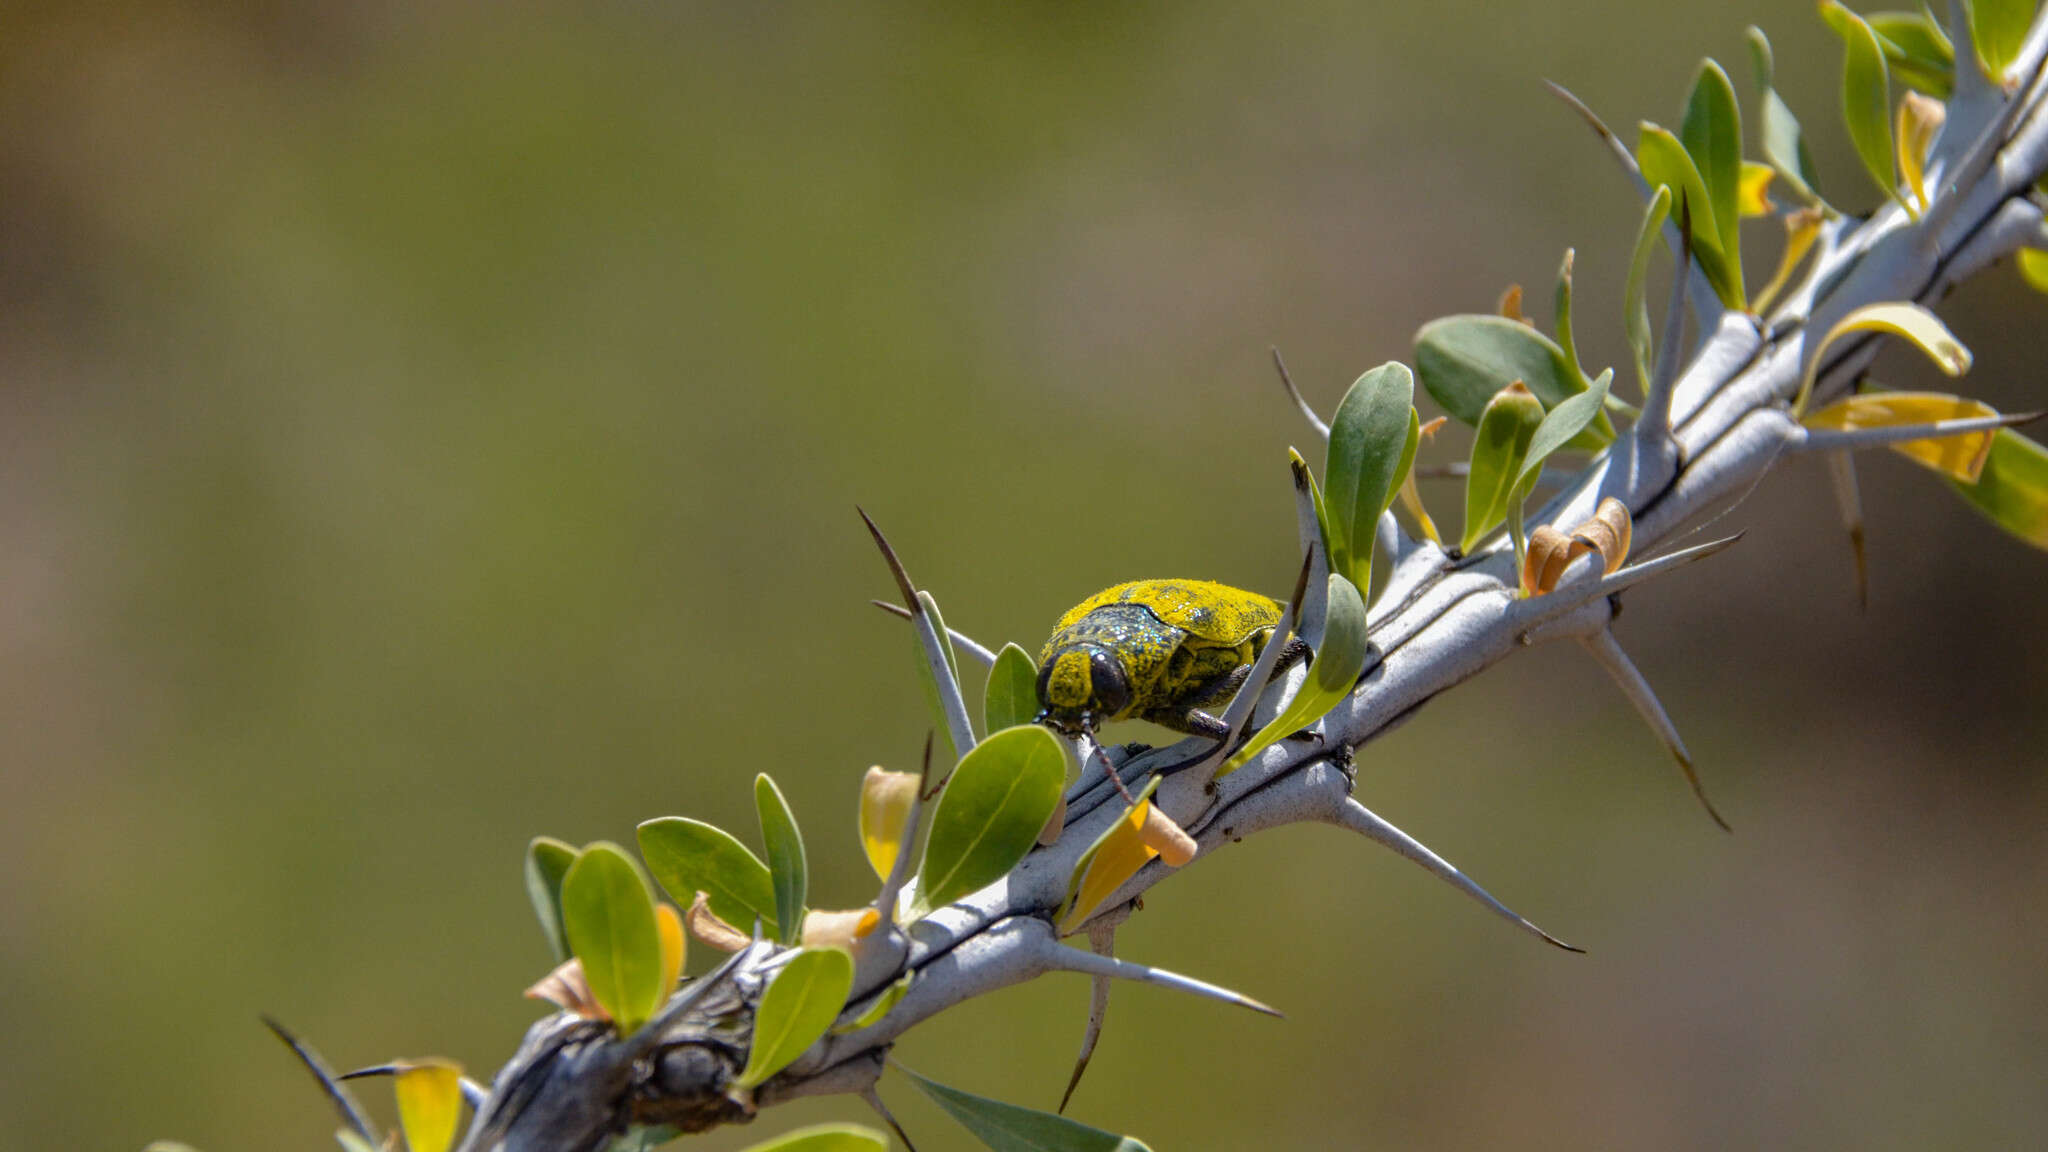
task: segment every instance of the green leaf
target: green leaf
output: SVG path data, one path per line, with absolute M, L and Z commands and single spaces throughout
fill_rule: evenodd
M 1864 18 L 1878 38 L 1893 79 L 1944 102 L 1953 94 L 1954 47 L 1943 31 L 1926 12 L 1869 12 Z
M 733 1084 L 742 1089 L 760 1085 L 803 1054 L 829 1027 L 845 1006 L 855 972 L 850 954 L 835 948 L 806 948 L 796 951 L 770 982 L 756 1013 L 752 1042 L 747 1065 Z
M 1476 543 L 1504 519 L 1526 453 L 1535 432 L 1544 419 L 1544 408 L 1527 389 L 1513 384 L 1499 392 L 1482 415 L 1472 448 L 1466 487 L 1465 520 L 1460 543 L 1461 551 L 1469 552 Z
M 946 739 L 946 746 L 952 750 L 948 760 L 955 762 L 965 750 L 956 746 L 957 741 L 944 704 L 942 690 L 935 677 L 935 671 L 925 645 L 925 638 L 913 628 L 912 645 L 919 678 L 934 727 Z M 949 632 L 934 598 L 927 592 L 918 591 L 917 598 L 928 616 L 937 637 L 957 694 L 959 681 L 958 660 Z
M 807 862 L 801 833 L 793 815 L 779 789 L 766 773 L 756 775 L 755 788 L 756 805 L 774 893 L 775 921 L 779 928 L 778 939 L 787 944 L 796 942 L 802 926 L 807 896 Z
M 1421 426 L 1419 414 L 1411 405 L 1408 415 L 1408 426 L 1400 459 L 1395 470 L 1394 481 L 1381 508 L 1383 514 L 1399 496 L 1401 488 L 1408 482 L 1421 439 Z M 1312 498 L 1319 502 L 1320 494 L 1312 494 Z
M 1037 666 L 1027 651 L 1015 643 L 1008 643 L 998 654 L 988 676 L 984 704 L 984 731 L 991 733 L 1007 728 L 1033 722 L 1039 708 L 1036 692 Z
M 1568 247 L 1561 261 L 1554 296 L 1554 314 L 1553 333 L 1568 371 L 1582 382 L 1585 378 L 1585 373 L 1577 353 L 1572 323 L 1573 269 L 1576 252 Z
M 1728 308 L 1744 308 L 1742 284 L 1722 252 L 1718 229 L 1713 220 L 1713 202 L 1703 178 L 1686 148 L 1672 132 L 1646 121 L 1640 127 L 1636 155 L 1644 179 L 1651 188 L 1670 187 L 1674 198 L 1670 212 L 1677 217 L 1689 209 L 1691 215 L 1693 255 L 1719 298 Z
M 1742 165 L 1740 112 L 1731 82 L 1717 62 L 1709 58 L 1701 62 L 1681 123 L 1680 138 L 1703 183 L 1708 202 L 1705 210 L 1694 209 L 1694 232 L 1712 229 L 1734 297 L 1746 306 L 1739 240 Z
M 651 891 L 636 862 L 617 845 L 601 841 L 585 847 L 567 873 L 562 886 L 562 907 L 567 938 L 594 996 L 616 1024 L 621 1035 L 629 1035 L 650 1017 L 663 996 L 661 947 Z
M 1624 305 L 1626 331 L 1643 393 L 1647 395 L 1650 384 L 1650 367 L 1653 354 L 1653 338 L 1646 297 L 1648 264 L 1670 210 L 1673 195 L 1667 186 L 1659 186 L 1647 208 L 1636 238 L 1626 283 Z
M 1817 176 L 1797 118 L 1773 86 L 1774 63 L 1768 39 L 1760 29 L 1752 25 L 1747 32 L 1761 109 L 1760 141 L 1762 153 L 1792 194 L 1804 200 L 1818 203 Z
M 831 1030 L 834 1035 L 846 1034 L 866 1028 L 880 1021 L 907 994 L 918 973 L 913 969 L 885 988 L 859 1016 L 847 1024 L 835 1027 Z
M 1993 439 L 1991 449 L 1975 484 L 1967 485 L 1951 482 L 1958 494 L 2007 532 L 2034 547 L 2048 550 L 2048 449 L 2031 439 L 2009 429 L 2001 429 Z
M 745 933 L 759 919 L 767 935 L 781 939 L 776 912 L 776 893 L 768 868 L 735 838 L 713 825 L 680 817 L 665 817 L 647 821 L 637 828 L 640 851 L 655 879 L 682 908 L 690 906 L 697 891 L 706 891 L 710 910 Z
M 790 1132 L 765 1142 L 749 1146 L 741 1152 L 887 1152 L 887 1137 L 880 1132 L 855 1124 L 835 1123 L 812 1126 Z
M 1025 724 L 994 733 L 961 758 L 937 802 L 917 880 L 916 903 L 910 919 L 917 919 L 1006 875 L 1029 852 L 1060 799 L 1066 775 L 1066 754 L 1056 736 L 1041 725 Z
M 1583 384 L 1572 372 L 1559 346 L 1523 323 L 1494 315 L 1462 314 L 1440 318 L 1422 326 L 1415 339 L 1416 370 L 1426 390 L 1452 418 L 1474 426 L 1496 393 L 1518 379 L 1548 407 L 1582 390 Z
M 1853 12 L 1832 0 L 1825 0 L 1820 9 L 1823 16 L 1844 42 L 1845 50 L 1841 99 L 1842 112 L 1852 143 L 1867 172 L 1889 198 L 1905 206 L 1898 190 L 1894 165 L 1895 151 L 1892 126 L 1889 71 L 1880 45 L 1872 28 Z
M 1132 1137 L 1114 1135 L 1053 1114 L 984 1098 L 937 1083 L 897 1065 L 928 1097 L 994 1152 L 1151 1152 L 1146 1145 Z
M 2036 0 L 1968 0 L 1969 21 L 1978 56 L 1993 83 L 2003 84 L 2006 72 L 2019 57 L 2033 17 Z
M 1574 440 L 1602 411 L 1611 385 L 1612 369 L 1602 372 L 1588 390 L 1561 403 L 1545 414 L 1527 445 L 1514 487 L 1520 497 L 1525 498 L 1540 476 L 1545 459 Z
M 1300 688 L 1282 711 L 1225 762 L 1217 774 L 1219 778 L 1236 770 L 1275 742 L 1312 725 L 1349 696 L 1368 657 L 1367 611 L 1360 590 L 1339 574 L 1332 573 L 1327 584 L 1327 612 L 1323 641 Z
M 548 837 L 537 837 L 530 842 L 524 865 L 525 884 L 532 906 L 550 945 L 556 962 L 560 963 L 569 958 L 569 946 L 562 924 L 560 893 L 562 881 L 577 854 L 576 849 L 565 842 Z
M 1400 464 L 1406 448 L 1413 410 L 1414 379 L 1408 367 L 1398 362 L 1388 362 L 1361 375 L 1343 398 L 1332 421 L 1325 473 L 1324 503 L 1332 530 L 1332 569 L 1346 574 L 1361 587 L 1369 587 L 1376 525 L 1400 483 Z

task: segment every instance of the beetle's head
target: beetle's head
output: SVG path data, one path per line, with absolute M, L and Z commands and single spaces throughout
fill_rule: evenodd
M 1080 643 L 1058 649 L 1049 656 L 1038 673 L 1037 692 L 1041 708 L 1037 719 L 1071 737 L 1093 732 L 1099 722 L 1119 717 L 1130 707 L 1132 692 L 1128 675 L 1115 653 L 1100 644 Z

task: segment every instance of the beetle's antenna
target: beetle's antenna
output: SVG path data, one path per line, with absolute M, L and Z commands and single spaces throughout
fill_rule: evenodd
M 1126 802 L 1128 807 L 1135 808 L 1139 803 L 1126 786 L 1092 729 L 1085 729 L 1083 737 L 1092 755 L 1099 756 L 1107 775 Z M 1087 758 L 1084 754 L 1084 765 Z

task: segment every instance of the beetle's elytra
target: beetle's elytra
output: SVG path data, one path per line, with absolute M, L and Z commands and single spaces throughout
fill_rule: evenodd
M 1223 740 L 1229 732 L 1223 723 L 1203 708 L 1226 703 L 1248 676 L 1254 661 L 1282 616 L 1281 605 L 1266 597 L 1215 582 L 1192 580 L 1142 580 L 1117 585 L 1088 598 L 1062 616 L 1041 653 L 1037 687 L 1041 721 L 1071 736 L 1093 731 L 1101 722 L 1129 718 L 1148 720 L 1174 730 Z M 1282 667 L 1307 653 L 1298 638 L 1290 642 Z

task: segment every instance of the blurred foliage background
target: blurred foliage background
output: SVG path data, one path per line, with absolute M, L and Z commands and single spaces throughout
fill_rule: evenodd
M 442 1053 L 487 1076 L 539 1011 L 517 993 L 548 966 L 518 879 L 530 835 L 629 840 L 639 819 L 689 813 L 755 838 L 748 780 L 772 770 L 807 824 L 817 903 L 844 907 L 870 894 L 852 829 L 857 782 L 869 762 L 911 768 L 925 727 L 903 627 L 865 604 L 891 587 L 851 507 L 872 511 L 957 628 L 1034 647 L 1061 609 L 1117 579 L 1188 574 L 1279 591 L 1296 569 L 1285 448 L 1312 439 L 1270 377 L 1270 343 L 1326 412 L 1359 370 L 1407 354 L 1415 326 L 1524 282 L 1541 317 L 1562 248 L 1578 246 L 1580 338 L 1590 364 L 1625 363 L 1618 305 L 1636 198 L 1597 143 L 1538 83 L 1564 81 L 1617 125 L 1675 119 L 1698 56 L 1719 56 L 1751 101 L 1741 28 L 1763 22 L 1836 202 L 1872 205 L 1833 111 L 1840 53 L 1807 5 L 1572 3 L 706 6 L 103 2 L 9 4 L 0 38 L 0 762 L 0 1117 L 15 1148 L 128 1148 L 172 1136 L 211 1152 L 330 1146 L 327 1107 L 256 1017 L 275 1012 L 342 1065 Z M 1865 465 L 1875 597 L 1861 616 L 1819 466 L 1788 464 L 1721 526 L 1752 529 L 1740 548 L 1630 597 L 1620 635 L 1666 698 L 1736 836 L 1720 835 L 1600 672 L 1577 650 L 1536 650 L 1441 700 L 1362 759 L 1360 796 L 1589 956 L 1544 950 L 1381 850 L 1311 827 L 1251 840 L 1162 887 L 1122 936 L 1123 953 L 1243 988 L 1290 1013 L 1283 1022 L 1126 986 L 1075 1114 L 1172 1148 L 2019 1147 L 2048 1137 L 2048 789 L 2043 788 L 2048 560 L 1997 534 L 1903 461 Z M 900 1045 L 904 1062 L 972 1090 L 1049 1108 L 1085 1019 L 1085 984 L 1056 977 L 947 1014 Z M 2041 406 L 2040 302 L 2001 267 L 1959 293 L 1945 314 L 1979 356 L 1971 390 L 2007 407 Z M 691 1145 L 716 1150 L 861 1107 L 827 1100 Z M 883 1088 L 928 1151 L 967 1140 L 905 1086 Z M 1889 353 L 1886 380 L 1921 380 L 1910 353 Z M 1454 523 L 1455 487 L 1428 496 Z

